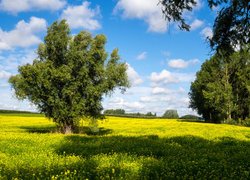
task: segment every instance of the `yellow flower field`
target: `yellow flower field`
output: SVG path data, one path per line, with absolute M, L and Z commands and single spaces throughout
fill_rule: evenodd
M 103 121 L 99 121 L 99 132 L 93 132 L 87 127 L 88 123 L 83 121 L 80 130 L 81 134 L 65 135 L 56 132 L 55 124 L 42 116 L 24 115 L 0 115 L 0 179 L 102 179 L 249 179 L 250 175 L 250 128 L 220 124 L 212 124 L 189 122 L 181 122 L 176 120 L 158 119 L 146 119 L 109 117 Z

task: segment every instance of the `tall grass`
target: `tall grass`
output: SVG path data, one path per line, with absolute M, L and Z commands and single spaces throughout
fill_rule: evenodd
M 212 124 L 185 122 L 179 122 L 175 120 L 153 119 L 136 119 L 111 117 L 99 123 L 100 131 L 94 133 L 87 127 L 87 123 L 83 122 L 80 131 L 83 134 L 65 135 L 56 133 L 55 124 L 42 117 L 14 116 L 0 115 L 0 179 L 102 179 L 249 179 L 250 175 L 250 129 L 245 127 L 241 127 L 222 124 L 218 125 Z

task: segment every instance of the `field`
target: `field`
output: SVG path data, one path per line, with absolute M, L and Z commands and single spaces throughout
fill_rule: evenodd
M 92 133 L 85 122 L 82 123 L 81 134 L 67 135 L 56 133 L 55 125 L 40 115 L 34 115 L 2 114 L 0 117 L 0 179 L 116 179 L 224 179 L 250 179 L 250 128 L 228 125 L 224 125 L 189 122 L 180 122 L 176 120 L 155 119 L 135 119 L 111 117 L 99 122 L 100 131 L 96 133 Z

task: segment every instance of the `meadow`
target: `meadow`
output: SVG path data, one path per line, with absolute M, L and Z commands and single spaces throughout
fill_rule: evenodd
M 244 127 L 221 124 L 210 124 L 195 122 L 181 122 L 176 120 L 158 119 L 143 119 L 115 117 L 108 117 L 104 120 L 99 122 L 99 131 L 94 133 L 90 129 L 87 122 L 81 122 L 80 134 L 64 135 L 56 132 L 55 124 L 41 115 L 10 114 L 0 114 L 0 179 L 133 179 L 237 179 L 250 179 L 250 128 Z

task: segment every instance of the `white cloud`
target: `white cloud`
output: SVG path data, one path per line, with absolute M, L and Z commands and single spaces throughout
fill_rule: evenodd
M 141 53 L 135 58 L 138 60 L 142 60 L 146 59 L 147 55 L 147 51 L 146 53 L 145 51 Z
M 0 79 L 8 79 L 11 75 L 12 74 L 8 72 L 3 70 L 0 70 Z
M 166 70 L 161 71 L 163 72 L 157 73 L 155 72 L 151 73 L 150 79 L 151 81 L 156 83 L 160 82 L 167 83 L 178 83 L 179 81 L 172 73 Z
M 165 87 L 161 87 L 155 86 L 157 87 L 152 87 L 152 95 L 172 95 L 181 94 L 185 93 L 185 90 L 181 87 L 178 89 L 169 89 Z
M 17 70 L 18 66 L 24 65 L 28 63 L 31 64 L 33 61 L 37 56 L 37 53 L 36 55 L 35 50 L 27 50 L 23 51 L 19 51 L 15 53 L 13 53 L 6 57 L 5 63 L 6 61 L 6 66 L 5 68 L 6 70 L 15 71 Z
M 114 10 L 115 13 L 121 12 L 121 14 L 123 18 L 132 19 L 137 19 L 145 21 L 148 25 L 148 31 L 162 33 L 167 31 L 168 23 L 164 18 L 163 14 L 162 13 L 162 9 L 161 5 L 158 0 L 130 0 L 119 0 Z
M 144 107 L 145 106 L 141 103 L 136 101 L 131 102 L 124 99 L 124 98 L 117 97 L 115 98 L 110 100 L 106 106 L 105 109 L 123 109 L 127 112 L 137 112 L 141 111 Z
M 127 65 L 128 69 L 127 70 L 127 74 L 130 82 L 132 86 L 135 86 L 140 84 L 144 82 L 143 81 L 136 71 L 135 71 L 133 67 L 128 64 Z
M 194 59 L 187 61 L 186 61 L 182 59 L 173 59 L 168 62 L 168 66 L 172 68 L 181 69 L 186 68 L 191 65 L 197 64 L 199 61 L 198 59 Z
M 0 5 L 0 9 L 3 11 L 5 11 L 13 13 L 17 13 L 26 11 L 39 10 L 58 10 L 62 8 L 63 8 L 66 3 L 66 1 L 64 0 L 1 0 Z
M 152 94 L 170 94 L 174 92 L 172 90 L 160 87 L 153 87 L 152 92 Z
M 211 39 L 213 36 L 213 32 L 211 28 L 210 27 L 206 27 L 201 31 L 200 35 L 201 34 L 203 38 L 208 39 L 206 38 Z
M 38 33 L 46 30 L 46 20 L 41 18 L 33 17 L 31 17 L 29 22 L 28 23 L 23 20 L 19 21 L 14 29 L 10 31 L 3 31 L 0 27 L 0 50 L 4 50 L 11 49 L 15 47 L 27 47 L 38 44 L 42 41 L 41 40 L 36 34 Z
M 203 27 L 204 22 L 198 19 L 195 19 L 190 25 L 191 29 L 190 27 L 190 30 L 195 30 L 201 27 L 202 25 Z
M 85 1 L 81 4 L 83 5 L 76 6 L 72 6 L 66 7 L 68 8 L 64 10 L 61 16 L 61 19 L 66 19 L 71 28 L 83 28 L 89 30 L 93 30 L 100 29 L 101 27 L 101 25 L 97 19 L 100 15 L 100 9 L 98 6 L 93 9 L 90 8 L 90 2 L 86 1 Z
M 150 78 L 150 79 L 153 84 L 153 86 L 156 86 L 160 84 L 166 84 L 175 83 L 186 82 L 190 82 L 194 80 L 194 74 L 180 73 L 173 73 L 169 71 L 165 70 L 163 70 L 159 73 L 155 72 L 151 73 Z

